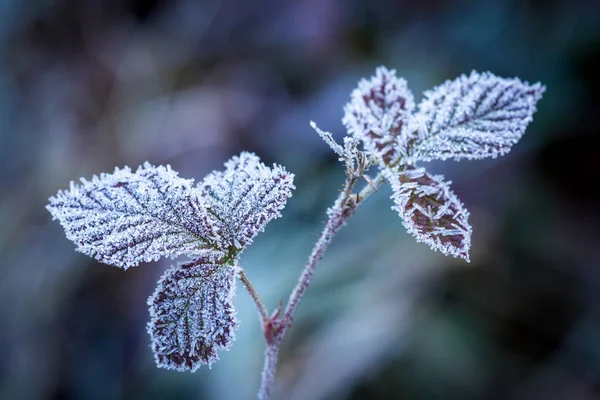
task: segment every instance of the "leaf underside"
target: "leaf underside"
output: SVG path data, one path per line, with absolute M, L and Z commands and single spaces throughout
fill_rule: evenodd
M 398 212 L 407 231 L 415 236 L 418 241 L 427 243 L 432 249 L 440 251 L 444 254 L 462 258 L 469 261 L 469 252 L 472 229 L 468 222 L 469 213 L 449 187 L 450 182 L 444 182 L 442 176 L 429 174 L 425 169 L 412 166 L 407 166 L 401 170 L 384 169 L 384 175 L 391 184 L 393 191 L 392 199 L 396 205 L 392 208 Z
M 235 278 L 239 267 L 223 263 L 222 255 L 215 253 L 210 256 L 202 257 L 192 262 L 173 267 L 165 272 L 159 281 L 156 291 L 148 300 L 150 310 L 151 320 L 148 324 L 148 332 L 151 338 L 151 347 L 155 355 L 156 364 L 163 368 L 193 372 L 204 364 L 210 365 L 219 359 L 218 353 L 222 350 L 228 350 L 235 339 L 235 331 L 237 327 L 236 314 L 233 303 L 235 292 Z

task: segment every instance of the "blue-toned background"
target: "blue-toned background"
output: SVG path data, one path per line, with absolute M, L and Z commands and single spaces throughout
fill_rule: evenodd
M 146 300 L 169 261 L 143 265 L 124 272 L 77 253 L 44 207 L 48 198 L 77 178 L 112 170 L 115 165 L 170 164 L 184 176 L 199 179 L 241 150 L 255 151 L 266 163 L 279 162 L 296 174 L 296 190 L 281 219 L 273 222 L 242 257 L 242 264 L 271 309 L 289 294 L 342 182 L 344 174 L 335 157 L 308 124 L 311 119 L 342 138 L 342 109 L 359 78 L 370 76 L 379 64 L 394 68 L 407 79 L 418 101 L 421 91 L 474 69 L 546 84 L 548 88 L 526 135 L 508 156 L 493 160 L 434 163 L 430 168 L 452 180 L 454 190 L 469 209 L 474 230 L 471 265 L 436 253 L 407 235 L 391 205 L 389 187 L 372 197 L 338 236 L 322 262 L 282 350 L 277 391 L 279 399 L 594 399 L 600 397 L 600 114 L 600 4 L 596 1 L 345 1 L 337 0 L 285 1 L 7 0 L 0 1 L 0 399 L 252 399 L 257 389 L 264 347 L 254 306 L 240 284 L 237 301 L 241 323 L 236 343 L 211 370 L 203 368 L 193 375 L 155 368 L 145 327 L 148 316 Z

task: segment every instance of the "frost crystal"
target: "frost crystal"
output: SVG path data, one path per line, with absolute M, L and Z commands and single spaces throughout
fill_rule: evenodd
M 324 131 L 319 128 L 314 121 L 310 121 L 310 125 L 319 135 L 329 146 L 340 158 L 340 160 L 344 160 L 348 156 L 346 153 L 345 148 L 337 143 L 330 132 Z
M 219 359 L 218 352 L 229 349 L 235 338 L 235 331 L 237 326 L 236 315 L 233 303 L 236 288 L 235 281 L 238 267 L 223 263 L 220 254 L 216 253 L 167 270 L 160 279 L 156 291 L 148 300 L 150 310 L 151 320 L 148 324 L 148 332 L 151 338 L 151 347 L 155 355 L 156 364 L 160 367 L 182 371 L 189 370 L 193 372 L 203 364 L 210 365 Z
M 391 197 L 397 206 L 391 207 L 399 213 L 408 232 L 414 235 L 418 241 L 427 243 L 432 249 L 440 251 L 444 254 L 463 258 L 468 261 L 472 229 L 468 222 L 469 213 L 460 201 L 449 188 L 450 182 L 444 182 L 443 176 L 430 174 L 423 168 L 408 166 L 397 172 L 390 169 L 384 170 L 384 174 L 391 184 L 394 193 Z
M 226 245 L 233 248 L 236 253 L 244 249 L 265 226 L 270 221 L 281 216 L 280 212 L 295 188 L 293 184 L 294 175 L 285 170 L 282 166 L 276 165 L 272 168 L 266 167 L 254 153 L 243 152 L 239 156 L 235 156 L 225 164 L 225 171 L 216 171 L 208 175 L 199 186 L 208 211 L 218 220 L 217 226 Z
M 359 83 L 358 88 L 351 93 L 351 100 L 344 108 L 344 116 L 342 121 L 349 132 L 363 141 L 366 149 L 382 159 L 385 164 L 395 160 L 398 156 L 398 147 L 394 145 L 398 137 L 402 136 L 406 127 L 408 119 L 414 108 L 414 100 L 405 80 L 396 76 L 396 71 L 387 69 L 382 66 L 376 69 L 375 75 L 369 80 L 362 79 Z
M 155 167 L 147 163 L 132 172 L 129 168 L 115 169 L 114 173 L 94 176 L 90 182 L 82 178 L 79 185 L 71 182 L 70 190 L 58 192 L 56 196 L 50 198 L 47 208 L 54 219 L 58 219 L 65 231 L 67 238 L 75 243 L 78 251 L 93 257 L 99 261 L 126 269 L 139 263 L 157 260 L 162 256 L 173 257 L 184 254 L 190 256 L 201 254 L 218 242 L 212 216 L 206 212 L 192 185 L 194 181 L 181 178 L 168 166 Z
M 364 151 L 359 150 L 359 139 L 348 136 L 344 137 L 344 146 L 339 145 L 334 139 L 332 134 L 329 132 L 321 130 L 314 121 L 310 121 L 311 126 L 339 157 L 339 161 L 344 162 L 346 169 L 346 173 L 355 177 L 364 176 L 364 172 L 374 163 L 373 158 L 368 156 Z
M 410 124 L 415 136 L 401 145 L 409 155 L 403 162 L 409 164 L 415 161 L 427 161 L 435 159 L 478 159 L 488 157 L 495 157 L 508 153 L 510 149 L 522 136 L 536 109 L 536 104 L 546 88 L 539 83 L 531 85 L 516 78 L 509 79 L 498 77 L 489 72 L 479 73 L 473 71 L 470 76 L 463 75 L 453 81 L 448 81 L 430 91 L 425 92 L 425 97 Z

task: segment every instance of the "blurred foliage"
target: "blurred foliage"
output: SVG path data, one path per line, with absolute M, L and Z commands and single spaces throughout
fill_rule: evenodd
M 295 194 L 284 212 L 242 257 L 242 263 L 271 308 L 289 293 L 344 177 L 335 157 L 307 124 L 311 119 L 342 137 L 341 111 L 359 77 L 371 75 L 378 64 L 398 69 L 415 93 L 474 69 L 545 83 L 548 89 L 527 134 L 508 156 L 495 160 L 430 165 L 454 181 L 453 188 L 469 209 L 474 230 L 471 265 L 439 256 L 407 235 L 389 205 L 387 189 L 374 196 L 339 235 L 319 268 L 283 349 L 277 388 L 279 398 L 306 399 L 591 399 L 600 397 L 600 281 L 598 169 L 600 89 L 600 4 L 596 1 L 342 1 L 338 0 L 280 1 L 43 0 L 35 2 L 4 0 L 0 8 L 0 399 L 238 399 L 255 398 L 264 347 L 252 302 L 239 285 L 238 307 L 241 323 L 236 344 L 214 367 L 190 375 L 155 368 L 144 327 L 148 317 L 145 303 L 166 263 L 147 264 L 126 272 L 103 266 L 76 252 L 44 208 L 48 197 L 74 180 L 126 164 L 169 163 L 184 177 L 201 178 L 240 150 L 256 151 L 264 161 L 281 163 L 297 174 Z

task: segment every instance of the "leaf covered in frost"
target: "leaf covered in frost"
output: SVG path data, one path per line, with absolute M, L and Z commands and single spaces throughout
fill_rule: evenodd
M 349 132 L 363 141 L 366 149 L 381 158 L 384 164 L 394 161 L 397 156 L 398 147 L 395 143 L 405 130 L 410 115 L 414 108 L 414 100 L 405 80 L 396 76 L 396 71 L 387 69 L 383 66 L 376 68 L 376 73 L 370 80 L 362 79 L 351 95 L 351 101 L 344 107 L 344 116 L 342 121 Z
M 233 300 L 235 293 L 235 278 L 238 271 L 238 267 L 223 263 L 219 254 L 215 253 L 210 256 L 204 256 L 192 262 L 168 269 L 160 279 L 156 291 L 148 300 L 150 310 L 151 320 L 148 324 L 148 332 L 151 338 L 151 346 L 158 366 L 169 369 L 194 371 L 204 364 L 210 365 L 219 359 L 219 351 L 229 349 L 234 340 L 237 323 Z
M 168 166 L 155 167 L 147 163 L 132 172 L 129 168 L 115 169 L 114 173 L 96 176 L 90 181 L 81 178 L 81 184 L 72 183 L 69 190 L 59 191 L 57 195 L 50 198 L 47 207 L 54 219 L 58 219 L 65 231 L 67 238 L 75 243 L 78 251 L 96 258 L 98 261 L 127 269 L 142 262 L 155 261 L 162 256 L 173 257 L 184 254 L 190 256 L 200 254 L 217 241 L 212 219 L 203 206 L 192 185 L 194 181 L 181 178 Z
M 207 176 L 200 185 L 201 195 L 205 201 L 206 207 L 219 221 L 218 226 L 223 240 L 239 252 L 249 244 L 259 232 L 263 231 L 267 223 L 273 219 L 281 216 L 280 212 L 295 188 L 293 184 L 294 175 L 281 166 L 275 164 L 272 168 L 266 167 L 254 153 L 242 152 L 239 156 L 235 156 L 225 163 L 225 171 L 215 171 Z
M 478 159 L 488 157 L 495 157 L 508 153 L 511 148 L 522 136 L 536 109 L 536 104 L 546 88 L 539 83 L 531 85 L 516 78 L 511 79 L 498 77 L 489 72 L 479 73 L 473 71 L 469 76 L 463 75 L 452 81 L 448 81 L 430 91 L 425 92 L 425 97 L 410 123 L 410 131 L 415 133 L 414 137 L 401 144 L 405 149 L 401 151 L 410 155 L 403 161 L 408 164 L 417 161 L 427 161 L 435 159 Z
M 398 212 L 402 219 L 404 227 L 419 241 L 428 244 L 432 249 L 440 251 L 444 254 L 463 258 L 468 261 L 472 229 L 468 222 L 469 213 L 449 187 L 451 182 L 444 182 L 442 176 L 429 174 L 424 168 L 408 166 L 399 171 L 388 169 L 383 171 L 384 175 L 391 184 L 393 191 L 392 198 L 396 205 L 392 208 Z

